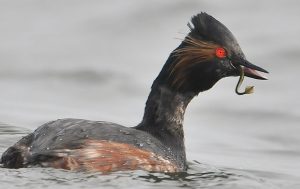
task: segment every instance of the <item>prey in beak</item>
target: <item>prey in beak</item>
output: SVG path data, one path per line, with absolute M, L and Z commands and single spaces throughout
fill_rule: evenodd
M 267 80 L 268 78 L 258 72 L 269 73 L 268 71 L 260 67 L 255 65 L 244 59 L 239 59 L 241 60 L 236 60 L 234 61 L 234 65 L 237 69 L 239 73 L 239 80 L 236 86 L 235 91 L 238 95 L 250 94 L 254 92 L 254 86 L 248 86 L 246 87 L 244 92 L 239 92 L 239 89 L 243 81 L 245 76 L 256 79 L 263 80 Z

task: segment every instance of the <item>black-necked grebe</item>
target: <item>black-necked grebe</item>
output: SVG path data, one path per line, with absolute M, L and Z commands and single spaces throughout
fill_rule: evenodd
M 229 76 L 241 76 L 237 89 L 244 76 L 260 79 L 267 79 L 256 71 L 269 72 L 248 62 L 232 33 L 222 24 L 211 16 L 205 13 L 201 13 L 191 18 L 190 31 L 180 45 L 172 52 L 152 86 L 146 105 L 143 120 L 138 126 L 130 128 L 113 123 L 75 119 L 61 119 L 44 124 L 32 133 L 24 137 L 14 145 L 6 150 L 2 155 L 1 162 L 4 167 L 13 168 L 36 166 L 60 168 L 73 170 L 109 172 L 113 171 L 141 169 L 149 171 L 166 172 L 179 172 L 187 169 L 184 139 L 183 122 L 185 110 L 190 101 L 199 93 L 209 89 L 220 79 Z

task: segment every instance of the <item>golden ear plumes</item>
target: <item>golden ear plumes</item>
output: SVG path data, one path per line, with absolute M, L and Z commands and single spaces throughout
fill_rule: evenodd
M 184 47 L 173 51 L 174 55 L 176 58 L 175 60 L 176 64 L 172 69 L 170 73 L 170 76 L 174 76 L 171 85 L 177 89 L 181 87 L 184 83 L 186 79 L 186 71 L 191 68 L 197 64 L 199 64 L 202 62 L 213 59 L 215 56 L 215 49 L 216 49 L 221 46 L 216 44 L 199 40 L 194 38 L 190 36 L 187 36 L 184 41 L 187 45 Z

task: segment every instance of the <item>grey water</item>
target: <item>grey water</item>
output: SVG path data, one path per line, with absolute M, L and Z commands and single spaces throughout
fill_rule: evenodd
M 191 102 L 186 113 L 184 126 L 187 155 L 190 167 L 186 173 L 171 174 L 151 173 L 140 171 L 119 172 L 106 175 L 98 173 L 82 173 L 46 168 L 11 169 L 0 168 L 0 188 L 133 188 L 240 188 L 282 188 L 295 189 L 300 188 L 300 102 L 299 98 L 300 60 L 300 2 L 295 0 L 286 1 L 256 0 L 237 1 L 181 0 L 148 1 L 132 0 L 123 1 L 119 0 L 84 1 L 76 0 L 0 0 L 0 154 L 23 136 L 48 121 L 66 117 L 109 121 L 128 126 L 137 125 L 142 118 L 144 105 L 153 80 L 157 75 L 169 54 L 179 43 L 188 31 L 186 24 L 191 16 L 202 11 L 208 12 L 226 25 L 235 35 L 248 59 L 252 62 L 270 71 L 268 82 L 246 79 L 245 85 L 254 85 L 256 91 L 253 95 L 238 96 L 233 92 L 238 78 L 228 78 L 221 81 L 209 91 L 202 93 Z

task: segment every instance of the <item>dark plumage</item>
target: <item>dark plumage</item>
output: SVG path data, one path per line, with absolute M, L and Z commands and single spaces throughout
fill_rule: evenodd
M 205 13 L 201 13 L 197 15 L 192 17 L 191 22 L 193 25 L 192 27 L 189 23 L 189 26 L 191 30 L 190 36 L 191 35 L 206 41 L 210 41 L 220 45 L 221 46 L 225 47 L 229 52 L 230 53 L 234 53 L 236 54 L 244 57 L 244 55 L 237 41 L 233 35 L 227 27 L 211 16 Z
M 200 92 L 210 89 L 219 79 L 230 76 L 238 76 L 242 70 L 246 76 L 258 79 L 266 79 L 254 70 L 268 72 L 263 69 L 254 65 L 247 61 L 240 47 L 231 32 L 222 24 L 211 16 L 205 13 L 201 13 L 191 18 L 190 32 L 179 46 L 170 55 L 158 76 L 153 83 L 146 105 L 143 120 L 138 126 L 130 128 L 113 123 L 75 119 L 63 119 L 46 123 L 5 151 L 2 156 L 1 161 L 4 167 L 15 168 L 34 166 L 39 166 L 89 171 L 98 171 L 105 172 L 134 169 L 141 169 L 150 171 L 169 172 L 183 171 L 187 169 L 185 150 L 183 124 L 185 110 L 190 101 Z

